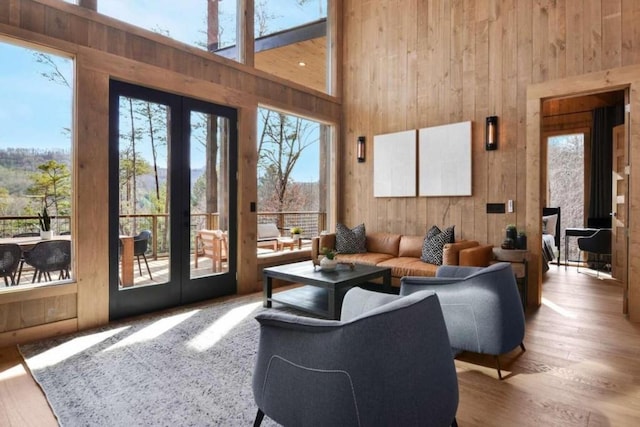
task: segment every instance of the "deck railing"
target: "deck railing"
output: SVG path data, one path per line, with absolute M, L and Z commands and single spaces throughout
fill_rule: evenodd
M 150 248 L 153 259 L 168 254 L 168 233 L 167 222 L 168 214 L 137 214 L 133 215 L 120 215 L 120 233 L 124 235 L 134 235 L 145 229 L 150 230 L 153 236 Z M 257 218 L 258 223 L 275 223 L 283 236 L 289 236 L 291 227 L 300 227 L 302 231 L 301 237 L 308 238 L 318 235 L 321 231 L 326 229 L 326 212 L 300 211 L 298 212 L 258 212 Z M 0 218 L 0 237 L 10 237 L 22 233 L 39 231 L 38 216 L 5 216 Z M 195 233 L 201 229 L 219 229 L 219 213 L 208 213 L 204 214 L 192 214 L 190 230 L 192 251 Z M 69 216 L 52 217 L 51 225 L 55 235 L 71 231 Z

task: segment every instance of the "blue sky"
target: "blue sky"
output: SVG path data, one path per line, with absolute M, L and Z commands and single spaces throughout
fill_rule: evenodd
M 49 81 L 39 73 L 51 71 L 46 65 L 36 63 L 34 51 L 6 43 L 0 39 L 0 148 L 45 148 L 70 149 L 70 137 L 63 129 L 71 127 L 72 93 L 67 87 Z M 147 29 L 169 31 L 172 38 L 193 45 L 206 42 L 205 28 L 206 0 L 98 0 L 99 12 Z M 326 0 L 307 0 L 301 7 L 298 0 L 268 0 L 264 3 L 271 7 L 277 6 L 278 10 L 270 10 L 269 31 L 275 31 L 318 19 L 326 15 Z M 318 146 L 313 146 L 304 151 L 293 178 L 298 181 L 318 180 Z M 221 25 L 226 28 L 232 25 L 236 0 L 220 0 Z M 57 58 L 56 62 L 69 81 L 73 83 L 73 62 L 69 59 Z M 256 0 L 256 5 L 262 4 L 262 0 Z
M 0 145 L 4 148 L 53 148 L 70 149 L 70 140 L 63 130 L 71 126 L 72 94 L 66 86 L 51 83 L 39 73 L 47 70 L 45 66 L 36 62 L 32 51 L 9 44 L 0 42 Z M 68 76 L 72 76 L 73 61 L 61 59 L 58 63 L 61 70 Z

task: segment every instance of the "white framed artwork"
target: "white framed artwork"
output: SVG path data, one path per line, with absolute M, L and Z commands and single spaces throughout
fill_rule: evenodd
M 417 153 L 416 130 L 405 131 L 374 136 L 373 158 L 374 184 L 373 182 L 374 197 L 415 197 L 417 193 L 416 185 L 417 171 Z
M 472 196 L 472 146 L 471 121 L 424 128 L 418 130 L 419 136 L 418 149 L 419 153 L 418 166 L 419 173 L 418 180 L 419 196 Z

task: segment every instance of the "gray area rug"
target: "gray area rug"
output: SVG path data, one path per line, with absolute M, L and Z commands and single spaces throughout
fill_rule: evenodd
M 19 347 L 33 375 L 43 390 L 61 426 L 251 426 L 256 412 L 251 386 L 252 373 L 258 344 L 259 326 L 254 317 L 262 308 L 260 297 L 254 295 L 193 308 L 181 308 L 166 314 L 128 322 L 116 322 L 104 327 Z M 265 417 L 264 425 L 275 425 Z

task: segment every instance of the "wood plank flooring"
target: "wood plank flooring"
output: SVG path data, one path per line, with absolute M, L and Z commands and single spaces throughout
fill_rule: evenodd
M 630 323 L 622 313 L 622 288 L 611 280 L 576 272 L 575 268 L 553 267 L 546 275 L 543 287 L 543 306 L 527 312 L 526 353 L 518 348 L 501 358 L 504 379 L 499 381 L 493 358 L 463 353 L 456 361 L 460 390 L 460 401 L 457 418 L 460 427 L 475 426 L 636 426 L 640 425 L 640 324 Z M 40 389 L 25 370 L 20 356 L 15 347 L 0 349 L 0 426 L 45 426 L 56 425 L 55 419 Z

